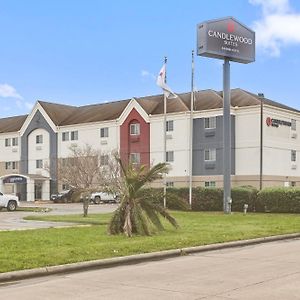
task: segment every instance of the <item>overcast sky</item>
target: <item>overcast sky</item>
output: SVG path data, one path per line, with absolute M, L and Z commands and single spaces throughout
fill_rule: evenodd
M 0 117 L 17 115 L 29 113 L 36 100 L 42 100 L 73 105 L 82 105 L 161 93 L 160 89 L 156 86 L 155 79 L 162 65 L 164 55 L 168 57 L 167 73 L 169 86 L 177 93 L 190 91 L 191 52 L 196 46 L 196 24 L 208 20 L 228 16 L 232 16 L 256 31 L 257 43 L 256 62 L 246 65 L 231 62 L 231 88 L 239 87 L 255 93 L 263 92 L 266 97 L 300 109 L 300 0 L 228 0 L 190 1 L 172 0 L 132 1 L 68 0 L 0 0 L 0 100 L 1 104 Z M 195 80 L 197 89 L 222 89 L 222 61 L 208 58 L 196 57 L 196 76 Z

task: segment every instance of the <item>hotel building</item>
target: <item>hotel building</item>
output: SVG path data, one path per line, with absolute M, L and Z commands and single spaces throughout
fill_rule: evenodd
M 190 93 L 179 94 L 177 98 L 167 100 L 167 123 L 164 124 L 163 95 L 150 96 L 78 107 L 41 101 L 37 101 L 30 114 L 0 119 L 0 192 L 19 194 L 21 200 L 30 201 L 40 199 L 49 200 L 50 194 L 64 189 L 63 183 L 57 181 L 57 159 L 70 156 L 70 146 L 83 147 L 87 144 L 106 153 L 118 150 L 122 158 L 137 163 L 149 165 L 163 161 L 164 130 L 166 130 L 166 158 L 171 168 L 167 178 L 167 186 L 181 187 L 188 186 L 190 172 L 192 172 L 193 186 L 222 186 L 223 175 L 223 105 L 222 92 L 211 90 L 195 91 L 194 102 L 193 121 L 193 140 L 190 142 L 190 101 L 191 97 Z M 260 187 L 260 179 L 263 187 L 274 186 L 300 186 L 300 165 L 298 165 L 300 146 L 300 111 L 241 89 L 232 89 L 231 94 L 231 112 L 232 186 L 249 185 Z M 189 169 L 190 143 L 193 151 L 192 170 Z

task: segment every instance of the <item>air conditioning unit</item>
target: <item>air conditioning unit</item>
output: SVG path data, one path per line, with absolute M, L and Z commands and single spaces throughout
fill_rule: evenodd
M 42 150 L 42 146 L 36 146 L 36 150 Z
M 105 145 L 108 144 L 107 140 L 102 140 L 101 143 L 101 145 Z
M 172 134 L 167 134 L 166 137 L 166 139 L 172 139 L 172 137 L 173 139 Z
M 12 152 L 18 152 L 18 148 L 14 147 L 16 148 L 12 148 Z
M 297 137 L 297 133 L 293 132 L 292 134 L 291 132 L 291 138 L 296 139 Z
M 297 169 L 297 165 L 296 164 L 292 164 L 291 167 L 291 169 L 296 170 Z

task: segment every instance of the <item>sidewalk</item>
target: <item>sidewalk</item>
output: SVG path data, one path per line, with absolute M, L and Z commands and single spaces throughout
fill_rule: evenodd
M 139 264 L 118 266 L 110 268 L 30 279 L 17 282 L 11 282 L 0 286 L 1 299 L 12 300 L 22 298 L 22 300 L 37 300 L 41 299 L 48 300 L 85 300 L 114 299 L 149 300 L 155 299 L 164 300 L 174 299 L 193 300 L 291 300 L 299 299 L 300 291 L 300 258 L 299 254 L 300 244 L 300 239 L 294 239 L 253 245 L 198 253 L 156 261 L 144 262 Z

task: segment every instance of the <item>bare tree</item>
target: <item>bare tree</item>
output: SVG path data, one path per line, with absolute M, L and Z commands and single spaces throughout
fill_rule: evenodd
M 115 158 L 117 156 L 117 152 L 104 152 L 99 149 L 95 149 L 90 145 L 86 144 L 84 147 L 73 146 L 69 147 L 70 153 L 67 157 L 58 159 L 57 164 L 57 177 L 59 182 L 69 185 L 72 188 L 82 192 L 101 191 L 105 191 L 115 193 L 118 191 L 120 173 L 118 164 Z

